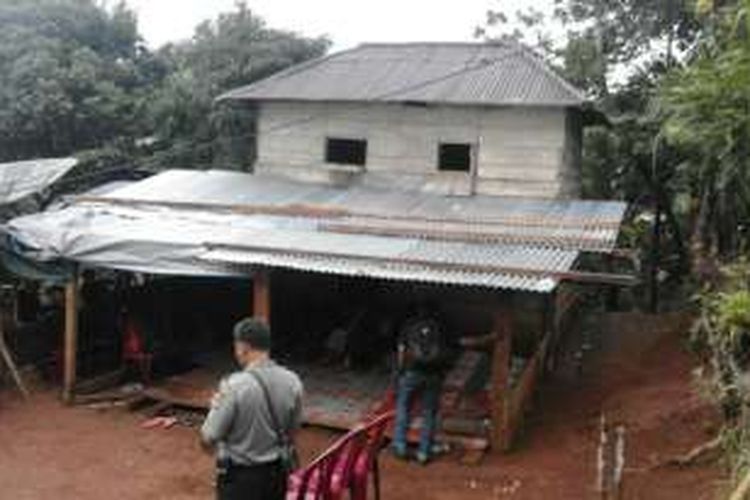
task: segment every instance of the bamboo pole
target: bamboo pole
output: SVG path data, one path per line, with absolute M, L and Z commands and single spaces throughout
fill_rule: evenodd
M 74 388 L 76 382 L 77 366 L 78 334 L 78 275 L 76 270 L 71 280 L 66 286 L 65 293 L 65 327 L 64 350 L 64 371 L 63 394 L 63 401 L 69 404 L 73 402 Z
M 18 389 L 26 400 L 29 398 L 29 393 L 26 387 L 15 363 L 5 340 L 5 314 L 4 310 L 0 314 L 0 354 L 12 377 Z

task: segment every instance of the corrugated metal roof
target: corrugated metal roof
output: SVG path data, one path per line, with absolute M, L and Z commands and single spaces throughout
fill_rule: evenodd
M 387 263 L 364 259 L 355 259 L 344 256 L 313 256 L 291 253 L 271 253 L 257 250 L 218 249 L 207 253 L 202 258 L 213 263 L 224 263 L 234 267 L 245 265 L 277 267 L 302 271 L 320 273 L 435 284 L 468 286 L 545 293 L 553 291 L 560 280 L 552 276 L 529 275 L 498 272 L 452 269 L 440 269 L 412 264 Z M 523 265 L 540 271 L 557 272 L 569 271 L 576 259 L 577 252 L 562 252 L 550 250 L 512 248 L 518 259 L 523 253 Z M 493 249 L 487 249 L 487 257 L 496 256 L 509 248 L 497 246 Z M 482 259 L 482 252 L 476 252 L 475 257 Z
M 416 102 L 473 105 L 579 106 L 586 100 L 583 94 L 558 75 L 528 49 L 514 42 L 497 43 L 422 43 L 400 44 L 367 44 L 296 66 L 253 84 L 226 92 L 221 99 L 388 102 Z
M 542 292 L 552 291 L 559 281 L 556 275 L 570 270 L 578 255 L 577 251 L 506 245 L 434 241 L 411 238 L 317 232 L 314 222 L 288 217 L 207 212 L 193 209 L 177 210 L 159 207 L 125 207 L 86 202 L 12 220 L 5 230 L 19 242 L 27 257 L 41 261 L 72 260 L 86 265 L 149 273 L 203 276 L 240 276 L 248 274 L 247 266 L 270 266 L 304 271 L 405 281 Z
M 520 244 L 545 247 L 607 252 L 614 248 L 626 207 L 623 202 L 537 199 L 485 196 L 450 197 L 410 190 L 375 188 L 368 185 L 354 185 L 348 188 L 339 188 L 322 185 L 297 183 L 272 177 L 224 171 L 197 171 L 171 170 L 107 195 L 106 200 L 127 202 L 134 201 L 158 204 L 228 210 L 263 213 L 262 207 L 271 215 L 276 209 L 315 220 L 318 229 L 340 233 L 403 236 L 415 235 L 425 238 Z
M 71 205 L 11 221 L 5 229 L 25 250 L 26 256 L 44 261 L 66 259 L 90 265 L 154 273 L 202 275 L 247 275 L 247 266 L 268 266 L 314 272 L 439 284 L 549 292 L 574 265 L 581 250 L 611 248 L 625 207 L 622 203 L 508 199 L 491 197 L 447 198 L 438 195 L 394 190 L 377 192 L 366 186 L 341 189 L 232 172 L 170 171 L 98 197 L 78 197 Z

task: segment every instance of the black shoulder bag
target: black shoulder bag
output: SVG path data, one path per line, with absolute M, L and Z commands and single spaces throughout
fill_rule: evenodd
M 280 460 L 283 468 L 286 475 L 288 475 L 298 467 L 298 456 L 297 451 L 287 431 L 283 429 L 276 414 L 267 385 L 259 374 L 252 370 L 247 371 L 252 375 L 262 390 L 271 420 L 272 425 L 277 436 L 277 442 L 280 452 Z

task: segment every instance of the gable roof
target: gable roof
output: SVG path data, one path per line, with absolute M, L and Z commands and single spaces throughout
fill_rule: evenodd
M 515 105 L 532 106 L 581 106 L 586 100 L 585 96 L 552 70 L 526 47 L 514 42 L 496 43 L 437 43 L 367 44 L 298 65 L 254 83 L 225 93 L 218 99 L 376 102 L 413 102 L 439 104 L 497 106 Z

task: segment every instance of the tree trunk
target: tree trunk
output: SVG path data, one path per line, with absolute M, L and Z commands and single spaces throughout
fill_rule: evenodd
M 704 186 L 698 210 L 698 214 L 690 237 L 691 263 L 691 267 L 698 276 L 702 278 L 708 278 L 707 274 L 711 272 L 708 260 L 708 256 L 710 244 L 707 240 L 707 229 L 710 218 L 710 210 L 711 201 L 710 188 Z
M 680 271 L 685 272 L 689 271 L 689 255 L 685 245 L 685 241 L 682 229 L 674 213 L 671 201 L 665 189 L 651 176 L 649 171 L 642 165 L 636 162 L 636 167 L 641 175 L 647 183 L 656 203 L 661 206 L 668 229 L 671 233 L 672 237 L 679 260 L 679 265 Z

